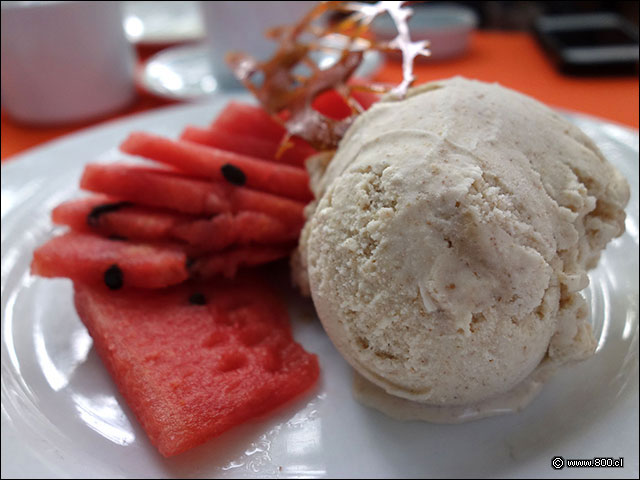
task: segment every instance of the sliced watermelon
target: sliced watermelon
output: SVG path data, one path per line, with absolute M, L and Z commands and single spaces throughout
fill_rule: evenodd
M 270 216 L 255 212 L 241 212 L 234 215 L 230 214 L 221 214 L 209 219 L 178 223 L 172 230 L 173 237 L 206 250 L 217 250 L 225 248 L 231 245 L 266 244 L 289 242 L 297 240 L 303 224 L 293 225 L 288 225 Z
M 258 265 L 289 256 L 304 221 L 303 210 L 310 197 L 307 172 L 299 166 L 314 150 L 300 139 L 292 139 L 293 147 L 276 159 L 285 130 L 260 109 L 253 108 L 249 116 L 263 125 L 258 133 L 247 137 L 235 128 L 212 128 L 217 138 L 207 140 L 216 148 L 135 133 L 123 145 L 122 150 L 154 159 L 169 166 L 163 169 L 115 164 L 87 165 L 80 186 L 101 195 L 65 203 L 54 210 L 53 221 L 70 226 L 73 230 L 46 243 L 34 252 L 31 273 L 47 277 L 68 277 L 74 281 L 76 309 L 94 340 L 94 344 L 125 399 L 162 455 L 174 456 L 249 419 L 274 409 L 313 386 L 319 374 L 317 359 L 292 340 L 285 307 L 257 277 L 236 276 L 239 269 Z
M 221 127 L 213 126 L 206 128 L 201 128 L 189 125 L 181 134 L 180 139 L 240 154 L 299 167 L 304 167 L 305 159 L 314 152 L 293 143 L 289 148 L 284 148 L 280 153 L 281 143 L 263 138 L 249 136 L 245 134 L 239 134 Z
M 192 276 L 195 278 L 210 278 L 222 275 L 228 278 L 233 278 L 240 268 L 261 265 L 289 256 L 293 248 L 293 245 L 276 246 L 261 246 L 254 245 L 250 246 L 234 248 L 221 252 L 197 258 L 189 268 Z
M 314 100 L 312 105 L 314 109 L 326 116 L 338 120 L 340 120 L 350 116 L 353 112 L 351 108 L 343 98 L 334 90 L 329 90 L 317 96 Z
M 240 135 L 245 135 L 249 137 L 263 138 L 278 143 L 284 138 L 287 133 L 285 128 L 272 119 L 266 111 L 259 107 L 238 102 L 232 101 L 226 106 L 212 124 L 212 126 L 230 131 Z
M 313 108 L 323 114 L 331 118 L 338 120 L 344 119 L 353 113 L 352 109 L 348 104 L 343 97 L 338 94 L 335 90 L 329 90 L 317 96 L 313 102 Z M 380 98 L 378 95 L 370 92 L 355 90 L 351 92 L 351 96 L 365 111 Z
M 56 207 L 52 212 L 52 221 L 59 225 L 66 225 L 79 232 L 89 232 L 98 233 L 105 236 L 115 236 L 130 239 L 151 241 L 168 240 L 172 238 L 171 232 L 178 222 L 195 221 L 198 217 L 175 213 L 147 207 L 141 207 L 129 202 L 102 195 L 95 195 L 90 197 L 71 200 Z
M 231 132 L 235 135 L 244 137 L 259 138 L 270 141 L 275 144 L 280 145 L 284 139 L 288 137 L 287 131 L 281 124 L 277 122 L 266 112 L 262 108 L 251 105 L 238 102 L 230 102 L 214 121 L 210 126 L 214 129 L 218 129 Z M 295 136 L 286 140 L 293 144 L 293 150 L 299 153 L 305 159 L 317 151 L 304 140 Z
M 181 249 L 168 246 L 158 246 L 139 244 L 107 239 L 95 235 L 71 232 L 60 236 L 54 237 L 35 251 L 31 267 L 32 274 L 48 277 L 66 277 L 77 281 L 95 284 L 105 283 L 109 288 L 116 290 L 123 287 L 160 288 L 180 283 L 186 280 L 189 276 L 187 269 L 187 256 Z
M 253 245 L 234 247 L 219 252 L 209 253 L 210 247 L 200 248 L 172 243 L 148 244 L 108 239 L 95 235 L 76 232 L 72 231 L 61 236 L 55 237 L 36 249 L 31 267 L 32 274 L 51 278 L 58 277 L 69 278 L 75 281 L 93 284 L 104 284 L 114 290 L 126 287 L 146 288 L 150 289 L 161 288 L 181 283 L 191 277 L 196 278 L 207 279 L 222 275 L 230 278 L 234 277 L 239 269 L 268 263 L 288 256 L 294 247 L 293 243 L 274 245 Z
M 184 241 L 203 250 L 220 250 L 234 244 L 246 245 L 251 243 L 266 244 L 289 242 L 297 239 L 302 225 L 287 225 L 270 216 L 255 212 L 225 213 L 206 218 L 148 207 L 142 207 L 101 195 L 72 200 L 64 203 L 55 208 L 52 213 L 53 223 L 70 226 L 74 231 L 98 233 L 104 236 L 146 241 Z
M 233 427 L 276 408 L 307 390 L 315 383 L 320 373 L 316 356 L 306 352 L 291 336 L 286 309 L 277 296 L 256 279 L 245 279 L 236 282 L 211 282 L 204 285 L 186 284 L 159 291 L 114 291 L 79 284 L 75 284 L 75 306 L 94 341 L 95 347 L 126 401 L 161 454 L 167 457 L 179 454 L 212 438 Z
M 141 132 L 131 133 L 119 148 L 126 153 L 143 157 L 179 168 L 186 173 L 218 181 L 226 181 L 239 186 L 245 185 L 253 189 L 307 202 L 312 198 L 308 183 L 309 179 L 305 170 L 215 148 L 184 141 L 170 139 Z
M 142 205 L 170 209 L 185 213 L 199 215 L 208 215 L 225 212 L 255 211 L 269 215 L 289 225 L 300 225 L 304 220 L 303 212 L 305 204 L 297 201 L 220 182 L 207 182 L 156 169 L 119 164 L 88 164 L 85 169 L 81 181 L 81 188 L 116 197 Z
M 177 174 L 171 174 L 162 170 L 143 167 L 137 167 L 124 164 L 116 163 L 112 164 L 88 164 L 85 168 L 80 183 L 81 188 L 117 197 L 138 204 L 155 207 L 164 207 L 185 213 L 198 214 L 209 214 L 231 210 L 230 202 L 225 199 L 226 190 L 223 185 L 198 180 Z

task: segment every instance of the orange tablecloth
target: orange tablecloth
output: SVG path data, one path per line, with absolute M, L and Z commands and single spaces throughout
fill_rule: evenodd
M 534 38 L 526 33 L 492 32 L 478 32 L 473 36 L 470 48 L 466 55 L 457 59 L 440 63 L 420 64 L 415 70 L 420 82 L 460 75 L 485 81 L 496 82 L 524 93 L 552 106 L 583 112 L 637 128 L 639 121 L 639 86 L 638 77 L 629 76 L 613 77 L 575 77 L 563 75 L 556 71 Z M 378 76 L 381 81 L 398 81 L 401 77 L 401 73 L 397 65 L 386 65 Z
M 464 57 L 437 63 L 420 64 L 415 67 L 419 82 L 459 75 L 486 81 L 496 81 L 506 86 L 530 95 L 550 105 L 586 113 L 638 128 L 639 118 L 638 114 L 639 84 L 637 77 L 617 77 L 585 78 L 565 76 L 557 72 L 532 37 L 528 33 L 498 32 L 478 32 L 473 35 L 470 49 Z M 3 161 L 12 155 L 55 138 L 91 125 L 99 124 L 102 120 L 80 125 L 50 128 L 37 128 L 19 125 L 3 114 L 1 122 L 1 157 Z M 142 94 L 128 110 L 108 118 L 116 118 L 162 106 L 168 102 Z M 402 77 L 399 63 L 388 61 L 376 75 L 376 80 L 397 82 Z

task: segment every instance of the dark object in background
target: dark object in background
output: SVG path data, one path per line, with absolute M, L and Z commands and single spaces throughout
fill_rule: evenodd
M 609 0 L 603 1 L 590 0 L 574 1 L 520 1 L 458 1 L 452 3 L 465 5 L 475 11 L 479 20 L 478 28 L 488 30 L 510 30 L 529 31 L 533 29 L 534 22 L 540 15 L 582 14 L 591 13 L 615 13 L 625 18 L 637 27 L 638 23 L 639 8 L 637 1 L 613 1 Z M 413 8 L 421 8 L 422 3 L 413 3 Z M 428 5 L 443 3 L 428 1 Z
M 536 20 L 534 30 L 538 39 L 547 53 L 551 56 L 558 69 L 564 73 L 578 75 L 637 74 L 639 58 L 638 31 L 633 24 L 618 15 L 609 13 L 543 16 Z

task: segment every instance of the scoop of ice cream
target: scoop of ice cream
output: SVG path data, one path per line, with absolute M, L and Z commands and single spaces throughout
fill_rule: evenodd
M 303 286 L 307 280 L 319 316 L 328 335 L 342 355 L 364 377 L 394 396 L 432 405 L 470 405 L 503 394 L 525 379 L 544 360 L 558 364 L 589 357 L 595 346 L 584 299 L 578 292 L 588 284 L 587 270 L 595 265 L 607 241 L 623 232 L 628 185 L 582 132 L 539 102 L 498 85 L 456 78 L 416 87 L 405 100 L 386 99 L 373 106 L 351 126 L 331 162 L 320 161 L 311 174 L 316 201 L 309 209 L 309 218 L 302 234 L 298 259 L 298 280 Z

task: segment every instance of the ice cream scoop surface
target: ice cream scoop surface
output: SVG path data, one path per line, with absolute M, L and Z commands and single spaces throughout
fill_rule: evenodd
M 594 267 L 605 244 L 624 230 L 624 207 L 628 199 L 628 185 L 582 132 L 539 102 L 496 84 L 488 84 L 456 77 L 415 88 L 405 100 L 382 100 L 357 120 L 346 135 L 324 173 L 311 172 L 316 200 L 301 239 L 299 282 L 307 281 L 319 316 L 329 336 L 344 358 L 364 377 L 391 395 L 435 406 L 474 405 L 508 392 L 530 375 L 542 361 L 560 364 L 590 356 L 595 347 L 586 304 L 578 292 L 588 284 L 587 269 Z

